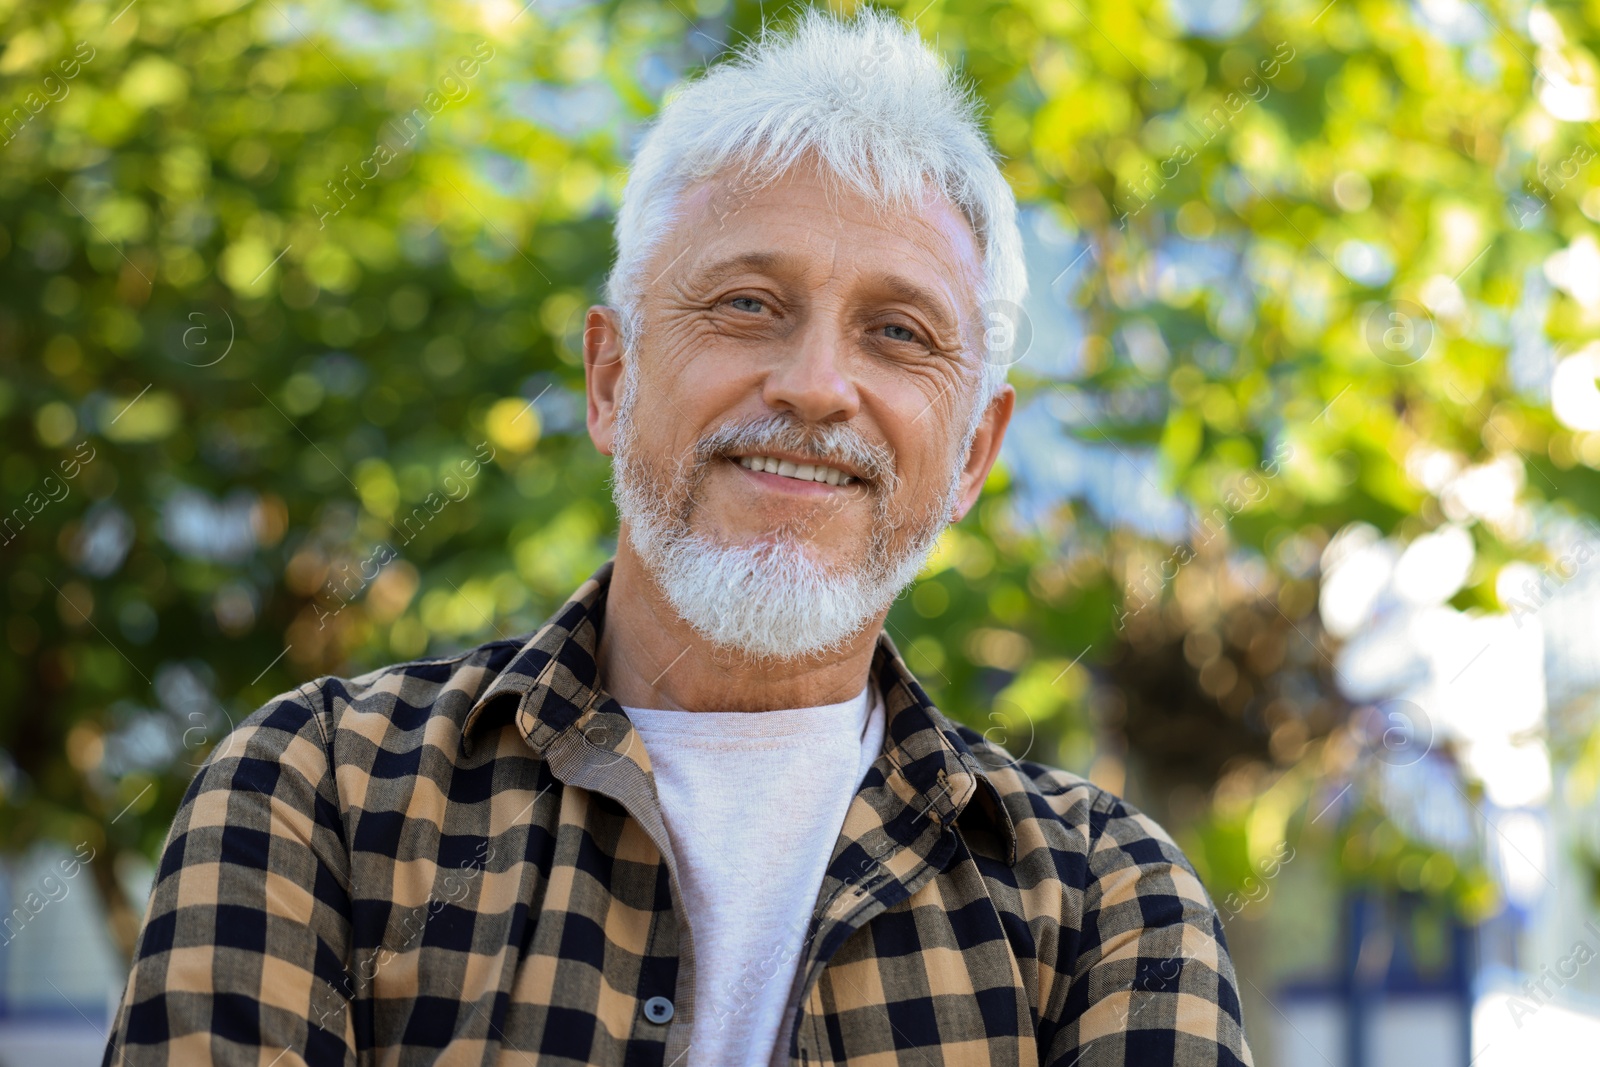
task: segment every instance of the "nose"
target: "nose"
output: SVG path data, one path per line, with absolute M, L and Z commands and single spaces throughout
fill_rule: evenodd
M 860 411 L 860 396 L 848 372 L 848 343 L 842 330 L 825 316 L 816 315 L 802 327 L 767 376 L 763 386 L 763 399 L 770 408 L 790 411 L 805 421 L 813 423 L 848 421 Z

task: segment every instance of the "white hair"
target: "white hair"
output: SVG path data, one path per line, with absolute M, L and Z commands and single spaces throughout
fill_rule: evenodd
M 810 8 L 787 35 L 767 32 L 670 98 L 635 154 L 615 224 L 617 259 L 606 283 L 605 300 L 619 311 L 625 351 L 639 334 L 644 267 L 682 216 L 679 200 L 686 187 L 731 168 L 745 191 L 773 182 L 808 153 L 848 188 L 882 207 L 910 209 L 930 186 L 947 196 L 971 226 L 983 257 L 983 286 L 975 296 L 982 329 L 998 315 L 1000 329 L 984 329 L 981 378 L 972 420 L 1003 385 L 1027 285 L 1014 197 L 980 125 L 977 97 L 913 29 L 892 13 L 866 8 L 850 23 Z

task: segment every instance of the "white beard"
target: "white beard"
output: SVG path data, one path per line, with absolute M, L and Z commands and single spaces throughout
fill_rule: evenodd
M 807 427 L 792 416 L 773 415 L 754 424 L 719 428 L 703 439 L 688 464 L 665 476 L 652 469 L 633 440 L 632 411 L 637 398 L 636 365 L 631 353 L 615 420 L 613 496 L 632 545 L 673 608 L 705 641 L 754 659 L 792 660 L 839 650 L 883 612 L 922 569 L 959 498 L 961 463 L 956 462 L 944 496 L 918 518 L 892 517 L 886 509 L 897 485 L 892 453 L 861 438 L 855 429 L 836 424 Z M 751 544 L 723 545 L 690 526 L 695 496 L 710 463 L 722 462 L 736 440 L 742 451 L 759 454 L 761 443 L 793 449 L 804 436 L 823 457 L 849 458 L 857 469 L 877 470 L 872 486 L 874 517 L 871 541 L 854 565 L 829 565 L 813 558 L 803 538 L 787 528 Z M 970 431 L 958 457 L 964 457 L 973 435 Z

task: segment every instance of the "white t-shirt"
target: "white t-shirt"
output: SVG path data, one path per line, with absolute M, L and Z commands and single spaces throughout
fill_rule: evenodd
M 885 726 L 882 701 L 871 684 L 856 698 L 835 705 L 744 714 L 625 708 L 648 753 L 674 856 L 696 956 L 695 1015 L 688 1054 L 688 1067 L 767 1067 L 777 1040 L 787 1038 L 785 1007 L 823 875 L 852 798 L 882 746 Z

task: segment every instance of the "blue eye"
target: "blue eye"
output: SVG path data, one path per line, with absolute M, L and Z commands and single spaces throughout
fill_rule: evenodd
M 738 297 L 729 302 L 740 311 L 760 311 L 763 305 L 757 300 L 753 298 L 743 297 Z
M 894 324 L 885 327 L 886 334 L 892 339 L 903 341 L 914 341 L 917 339 L 915 333 L 902 325 Z

